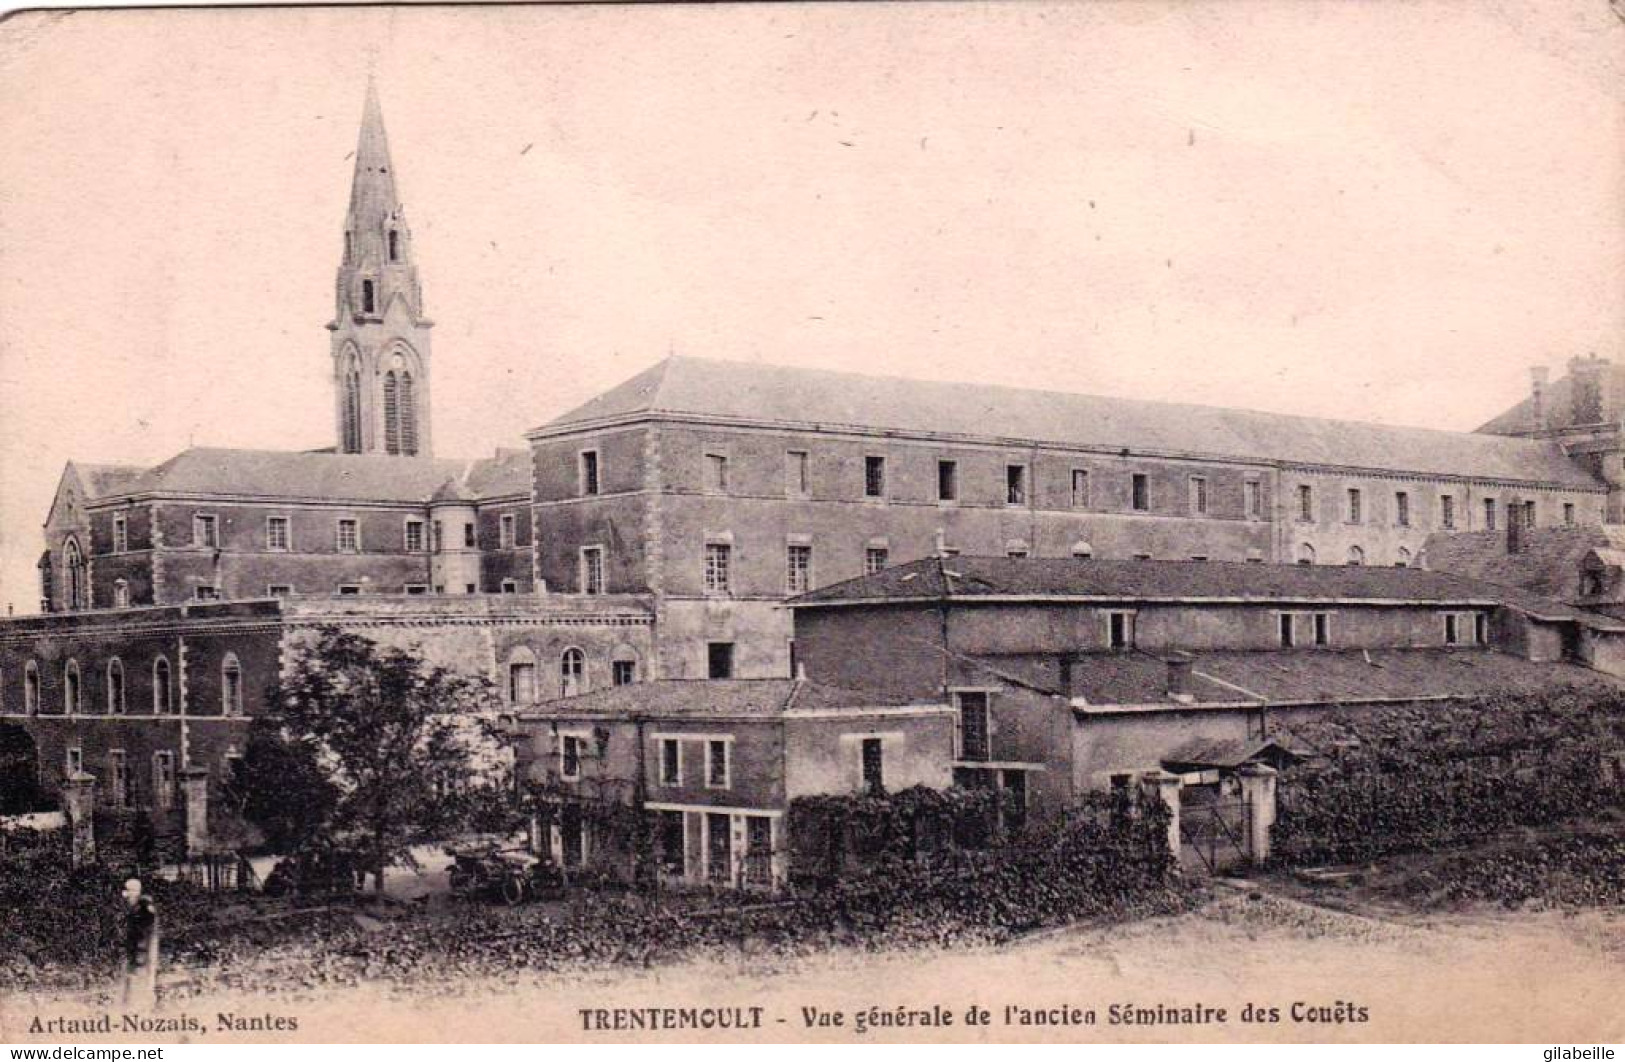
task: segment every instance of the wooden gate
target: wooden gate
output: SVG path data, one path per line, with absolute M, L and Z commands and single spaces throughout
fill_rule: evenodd
M 1209 873 L 1221 873 L 1250 859 L 1247 840 L 1251 809 L 1247 800 L 1238 794 L 1226 794 L 1219 785 L 1193 785 L 1182 788 L 1180 796 L 1180 814 L 1181 862 L 1189 868 L 1199 868 Z

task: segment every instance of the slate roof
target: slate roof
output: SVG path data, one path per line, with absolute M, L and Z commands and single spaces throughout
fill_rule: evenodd
M 533 437 L 641 415 L 666 414 L 726 422 L 918 433 L 922 435 L 1045 442 L 1114 451 L 1127 447 L 1139 452 L 1198 455 L 1273 463 L 1312 465 L 1554 484 L 1599 490 L 1600 483 L 1551 442 L 1198 406 L 983 385 L 905 379 L 673 356 L 530 433 Z
M 1198 710 L 1203 704 L 1249 702 L 1273 705 L 1474 696 L 1509 691 L 1544 689 L 1567 684 L 1620 689 L 1621 682 L 1575 664 L 1529 661 L 1485 647 L 1454 649 L 1383 649 L 1361 650 L 1305 649 L 1273 651 L 1198 652 L 1194 654 L 1192 690 Z M 1075 706 L 1081 713 L 1108 711 L 1115 705 L 1172 710 L 1182 707 L 1166 694 L 1167 664 L 1146 654 L 1084 655 L 1074 667 L 1074 689 L 1088 704 Z M 1127 663 L 1132 660 L 1145 661 L 1146 667 Z
M 138 480 L 147 470 L 138 466 L 109 464 L 91 464 L 74 462 L 73 467 L 77 470 L 82 485 L 89 499 L 99 499 L 103 497 L 114 496 L 126 491 L 130 484 Z
M 1546 429 L 1556 429 L 1581 426 L 1574 416 L 1573 405 L 1574 386 L 1572 375 L 1564 375 L 1550 382 L 1544 387 L 1542 402 Z M 1533 431 L 1537 428 L 1534 416 L 1534 403 L 1532 394 L 1474 430 L 1480 433 L 1505 434 Z M 1625 395 L 1625 366 L 1604 363 L 1600 367 L 1601 386 L 1605 395 Z
M 778 717 L 791 710 L 860 710 L 902 706 L 912 703 L 879 692 L 854 690 L 804 680 L 784 679 L 684 680 L 670 679 L 631 684 L 543 702 L 520 714 L 525 717 L 568 715 L 589 717 L 645 715 L 656 718 L 702 717 Z
M 474 497 L 490 497 L 529 493 L 528 470 L 515 457 L 524 451 L 499 451 L 495 457 L 473 461 L 394 456 L 193 447 L 150 469 L 135 469 L 124 466 L 76 466 L 83 476 L 87 469 L 99 469 L 98 478 L 106 487 L 96 494 L 97 499 L 145 494 L 244 495 L 294 499 L 422 504 L 445 490 Z
M 1625 528 L 1590 527 L 1544 528 L 1523 531 L 1525 549 L 1515 555 L 1507 553 L 1505 532 L 1433 533 L 1424 545 L 1428 566 L 1432 570 L 1517 588 L 1565 601 L 1573 600 L 1578 595 L 1581 563 L 1592 550 L 1625 548 Z

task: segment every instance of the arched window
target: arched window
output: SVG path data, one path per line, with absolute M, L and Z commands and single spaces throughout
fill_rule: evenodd
M 171 675 L 171 666 L 165 657 L 159 656 L 153 663 L 153 686 L 152 690 L 153 702 L 152 708 L 155 715 L 163 715 L 171 713 L 173 701 Z
M 512 650 L 509 656 L 507 693 L 510 704 L 519 705 L 536 703 L 537 697 L 536 668 L 536 656 L 527 648 L 519 647 Z
M 117 608 L 129 608 L 130 599 L 128 582 L 122 578 L 115 581 L 113 585 L 113 605 Z
M 235 654 L 227 653 L 222 664 L 222 713 L 227 716 L 237 716 L 243 714 L 243 675 L 241 666 Z
M 566 649 L 561 658 L 561 695 L 567 697 L 586 692 L 584 654 L 579 648 Z
M 1296 564 L 1307 566 L 1316 564 L 1316 552 L 1313 546 L 1308 543 L 1303 543 L 1298 547 Z
M 1409 550 L 1405 547 L 1401 547 L 1397 550 L 1394 565 L 1395 567 L 1406 568 L 1410 567 L 1412 556 Z
M 71 659 L 64 664 L 63 698 L 64 712 L 71 715 L 79 712 L 82 707 L 81 696 L 82 692 L 80 671 L 76 661 Z
M 375 312 L 375 294 L 374 281 L 366 278 L 362 283 L 362 313 L 371 314 Z
M 361 383 L 359 366 L 353 351 L 346 359 L 343 372 L 342 446 L 345 453 L 358 453 L 362 450 L 361 435 Z
M 400 444 L 402 453 L 408 455 L 416 455 L 418 448 L 415 409 L 414 382 L 411 373 L 403 370 L 400 375 L 399 389 Z
M 385 430 L 385 451 L 390 454 L 397 454 L 401 453 L 399 384 L 395 370 L 390 370 L 385 377 L 383 387 Z
M 125 686 L 122 662 L 116 656 L 107 664 L 106 684 L 107 710 L 109 714 L 120 715 L 125 714 Z
M 1365 562 L 1365 557 L 1363 549 L 1358 546 L 1351 546 L 1348 551 L 1346 564 L 1349 566 L 1362 566 Z
M 399 261 L 399 234 L 397 230 L 391 229 L 388 234 L 388 255 L 389 261 L 394 262 Z
M 64 546 L 64 560 L 67 573 L 67 606 L 71 611 L 86 608 L 86 573 L 84 559 L 76 540 L 69 537 Z
M 40 679 L 37 663 L 31 660 L 25 664 L 24 675 L 24 709 L 26 714 L 33 715 L 39 713 L 40 701 Z

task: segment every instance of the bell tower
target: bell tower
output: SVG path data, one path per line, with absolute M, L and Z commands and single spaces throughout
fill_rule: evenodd
M 329 325 L 335 389 L 336 443 L 337 452 L 418 456 L 431 456 L 430 403 L 430 322 L 423 314 L 421 286 L 404 211 L 398 196 L 376 85 L 369 79 L 355 161 L 350 201 L 344 227 L 342 259 L 337 272 L 335 318 Z

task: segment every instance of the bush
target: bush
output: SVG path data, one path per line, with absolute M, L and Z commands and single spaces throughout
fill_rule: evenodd
M 1461 703 L 1417 705 L 1336 715 L 1290 728 L 1294 741 L 1322 753 L 1322 759 L 1288 769 L 1282 776 L 1273 845 L 1276 860 L 1289 864 L 1362 862 L 1395 853 L 1464 845 L 1514 827 L 1557 824 L 1589 818 L 1621 802 L 1620 786 L 1607 780 L 1604 763 L 1606 753 L 1625 747 L 1625 701 L 1615 692 L 1561 688 L 1534 694 L 1489 697 Z

